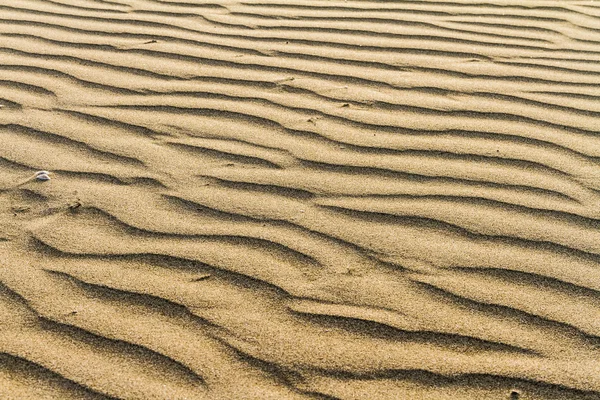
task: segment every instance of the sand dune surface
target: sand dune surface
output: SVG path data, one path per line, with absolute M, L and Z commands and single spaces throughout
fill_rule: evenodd
M 600 3 L 592 1 L 516 0 L 323 1 L 311 0 L 0 0 L 0 399 L 474 399 L 600 399 Z M 49 180 L 35 179 L 39 170 L 48 171 Z

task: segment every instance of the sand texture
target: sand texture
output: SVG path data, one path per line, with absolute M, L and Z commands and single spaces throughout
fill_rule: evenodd
M 0 399 L 171 399 L 357 399 L 477 400 L 508 399 L 600 399 L 600 1 L 437 0 L 395 1 L 361 0 L 0 0 Z M 32 179 L 38 170 L 49 170 L 50 181 Z

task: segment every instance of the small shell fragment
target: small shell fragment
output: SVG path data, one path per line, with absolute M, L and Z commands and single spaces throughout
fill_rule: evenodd
M 41 170 L 43 171 L 38 171 L 33 175 L 36 177 L 38 177 L 40 175 L 47 175 L 51 174 L 47 171 Z
M 45 171 L 41 171 L 35 174 L 35 179 L 39 180 L 40 181 L 48 181 L 51 179 L 47 172 Z

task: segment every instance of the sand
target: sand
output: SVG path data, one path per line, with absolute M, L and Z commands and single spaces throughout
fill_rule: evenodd
M 214 0 L 4 0 L 0 10 L 0 399 L 455 399 L 600 399 L 600 2 L 488 0 L 418 1 Z M 49 171 L 50 181 L 30 179 L 39 169 Z

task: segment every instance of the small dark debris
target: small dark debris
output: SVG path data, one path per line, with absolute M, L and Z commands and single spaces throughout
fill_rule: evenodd
M 199 276 L 190 280 L 190 282 L 196 282 L 205 280 L 210 278 L 213 275 L 208 274 L 206 275 Z
M 519 400 L 520 398 L 520 392 L 516 390 L 512 390 L 510 394 L 510 399 L 513 400 Z

